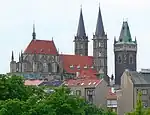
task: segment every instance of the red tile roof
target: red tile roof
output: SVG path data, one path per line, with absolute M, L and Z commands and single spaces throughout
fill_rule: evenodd
M 84 71 L 82 70 L 87 70 L 91 72 L 92 73 L 97 73 L 95 69 L 91 68 L 93 67 L 93 57 L 91 56 L 85 56 L 75 55 L 71 55 L 61 54 L 60 56 L 63 62 L 63 66 L 64 70 L 68 73 L 74 73 Z
M 117 100 L 117 96 L 116 93 L 113 88 L 109 88 L 107 97 L 105 97 L 109 100 L 115 100 L 113 99 Z
M 102 83 L 100 82 L 104 79 L 99 79 L 95 76 L 97 75 L 95 75 L 89 71 L 87 69 L 85 72 L 85 70 L 81 72 L 79 76 L 74 79 L 67 80 L 65 83 L 67 86 L 83 86 L 94 87 L 98 85 L 100 83 Z
M 34 53 L 39 54 L 43 54 L 56 55 L 57 53 L 57 49 L 56 48 L 53 39 L 52 41 L 46 40 L 32 40 L 25 50 L 24 53 L 32 53 L 30 54 Z
M 92 72 L 88 70 L 82 70 L 80 74 L 78 74 L 80 75 L 76 77 L 79 79 L 97 79 L 97 77 L 94 73 L 90 73 Z
M 101 79 L 69 79 L 71 80 L 67 80 L 65 83 L 65 85 L 70 86 L 84 86 L 91 87 L 95 87 L 100 83 L 102 83 L 100 82 L 104 79 L 99 80 Z
M 28 85 L 36 85 L 36 86 L 42 83 L 43 82 L 45 81 L 43 80 L 25 80 L 25 83 L 23 84 Z

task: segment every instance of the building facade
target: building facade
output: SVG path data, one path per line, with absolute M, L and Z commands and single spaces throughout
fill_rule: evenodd
M 77 79 L 71 79 L 65 82 L 65 85 L 69 87 L 70 88 L 72 93 L 71 94 L 79 96 L 85 98 L 87 102 L 94 104 L 99 107 L 107 107 L 106 102 L 106 96 L 108 92 L 107 82 L 103 79 L 98 79 L 95 75 L 91 73 L 87 73 L 87 71 L 83 71 L 80 75 L 75 78 Z
M 150 95 L 149 97 L 150 93 L 150 72 L 145 72 L 147 73 L 126 70 L 123 74 L 121 78 L 121 88 L 117 93 L 118 109 L 118 115 L 123 115 L 128 112 L 131 112 L 136 106 L 136 102 L 138 95 L 139 92 L 142 92 L 142 96 L 141 99 L 143 103 L 143 106 L 146 107 L 150 107 Z
M 124 21 L 122 25 L 122 27 L 120 35 L 119 40 L 114 39 L 114 47 L 115 63 L 115 84 L 120 85 L 121 79 L 121 77 L 123 73 L 126 70 L 124 69 L 129 69 L 131 71 L 136 71 L 136 64 L 137 58 L 136 60 L 137 50 L 137 44 L 136 39 L 134 40 L 133 41 L 131 36 L 129 27 L 128 22 Z

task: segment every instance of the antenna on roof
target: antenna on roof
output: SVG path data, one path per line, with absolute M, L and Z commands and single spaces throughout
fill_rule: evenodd
M 53 38 L 52 36 L 52 40 L 53 42 Z

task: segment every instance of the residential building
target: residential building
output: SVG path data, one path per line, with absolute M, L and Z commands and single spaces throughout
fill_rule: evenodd
M 104 78 L 98 79 L 95 75 L 88 71 L 82 71 L 81 74 L 74 79 L 67 80 L 64 84 L 70 88 L 73 95 L 81 96 L 81 97 L 85 98 L 88 102 L 96 105 L 100 107 L 100 106 L 105 107 L 107 107 L 106 102 L 106 96 L 108 92 L 107 82 L 103 79 Z M 104 74 L 103 72 L 102 74 Z
M 115 87 L 111 87 L 108 89 L 108 93 L 106 97 L 107 104 L 107 108 L 111 109 L 113 112 L 117 112 L 117 97 L 116 92 L 114 88 Z
M 117 91 L 118 110 L 118 115 L 123 115 L 127 112 L 129 112 L 133 110 L 136 106 L 136 102 L 138 94 L 141 90 L 142 94 L 142 100 L 144 107 L 150 107 L 150 72 L 139 72 L 126 70 L 123 74 L 121 78 L 121 83 L 120 90 Z

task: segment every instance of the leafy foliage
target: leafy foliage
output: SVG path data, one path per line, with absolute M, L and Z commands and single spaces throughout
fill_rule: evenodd
M 137 101 L 136 102 L 136 106 L 135 110 L 126 114 L 127 115 L 150 115 L 150 109 L 148 108 L 144 108 L 142 103 L 141 96 L 142 96 L 141 92 L 139 92 Z
M 68 88 L 64 87 L 59 88 L 55 88 L 53 93 L 47 94 L 49 93 L 45 93 L 42 87 L 30 86 L 31 87 L 27 86 L 24 85 L 24 81 L 22 77 L 14 76 L 1 75 L 0 78 L 0 115 L 116 115 L 116 114 L 109 111 L 101 108 L 97 108 L 96 106 L 89 104 L 83 99 L 72 95 L 68 95 L 70 94 L 70 90 Z

